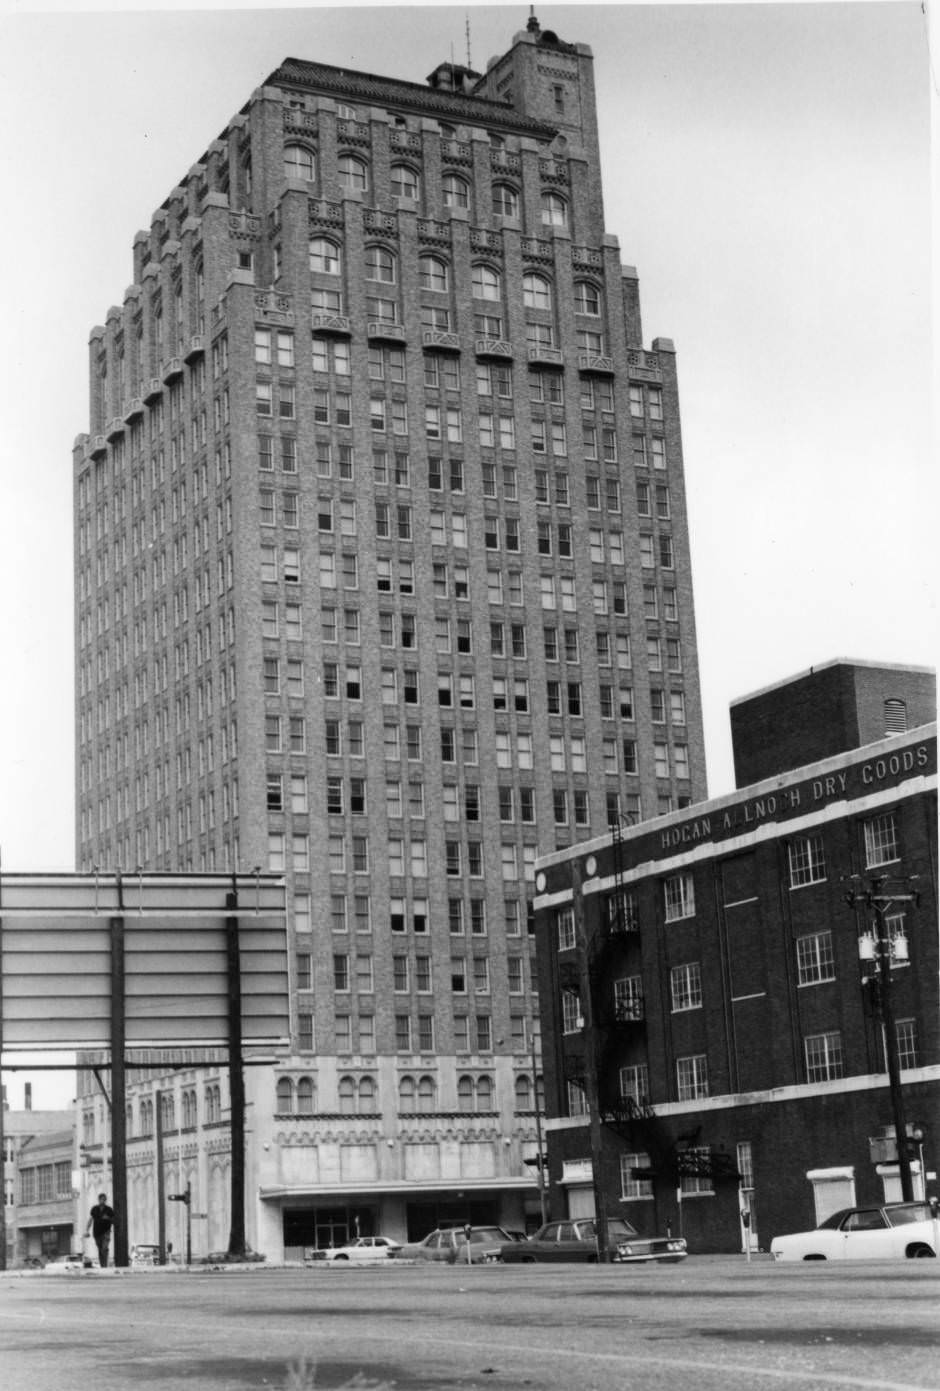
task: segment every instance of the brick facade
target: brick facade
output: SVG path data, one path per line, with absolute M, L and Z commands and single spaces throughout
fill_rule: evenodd
M 936 674 L 931 669 L 893 666 L 871 662 L 835 660 L 733 702 L 730 713 L 737 786 L 745 786 L 811 761 L 816 761 L 928 723 L 936 718 Z
M 896 1174 L 875 1169 L 867 1141 L 892 1118 L 876 992 L 858 950 L 867 915 L 845 903 L 852 886 L 882 873 L 919 890 L 919 904 L 900 903 L 894 925 L 909 945 L 908 958 L 891 969 L 891 993 L 907 1122 L 925 1127 L 928 1167 L 937 1165 L 936 1115 L 940 1086 L 936 877 L 936 737 L 934 724 L 811 765 L 540 863 L 536 903 L 553 1203 L 562 1208 L 584 1181 L 577 1164 L 591 1155 L 580 1093 L 593 1058 L 604 1134 L 599 1166 L 613 1212 L 623 1211 L 642 1228 L 680 1222 L 693 1250 L 740 1250 L 742 1202 L 754 1212 L 758 1239 L 765 1249 L 774 1234 L 814 1225 L 812 1171 L 849 1169 L 859 1202 L 895 1192 Z M 678 1153 L 687 1147 L 705 1152 L 704 1177 L 688 1179 L 680 1218 L 676 1203 Z M 620 1166 L 629 1154 L 641 1154 L 650 1174 L 647 1192 L 624 1197 Z M 584 950 L 590 962 L 592 1027 L 577 1029 L 563 996 L 574 991 L 584 1017 Z
M 527 897 L 537 855 L 704 796 L 705 772 L 674 347 L 667 338 L 642 346 L 637 279 L 604 224 L 590 51 L 534 27 L 481 77 L 444 63 L 426 87 L 288 58 L 205 152 L 134 241 L 134 285 L 91 337 L 91 425 L 76 443 L 78 864 L 200 870 L 259 865 L 286 873 L 296 956 L 296 1052 L 270 1081 L 272 1158 L 259 1158 L 259 1184 L 271 1203 L 314 1205 L 322 1184 L 295 1185 L 276 1156 L 300 1128 L 314 1167 L 332 1144 L 357 1150 L 371 1221 L 389 1220 L 382 1193 L 416 1173 L 432 1195 L 472 1188 L 515 1222 L 535 1194 L 523 1158 L 535 1148 L 531 1043 L 538 1026 Z M 298 1115 L 300 1084 L 317 1098 Z

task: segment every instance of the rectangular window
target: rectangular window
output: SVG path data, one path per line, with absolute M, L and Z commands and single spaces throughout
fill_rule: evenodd
M 893 813 L 888 813 L 863 822 L 866 862 L 866 867 L 871 868 L 892 862 L 899 858 L 898 842 L 895 818 Z
M 809 835 L 795 838 L 788 846 L 790 887 L 795 888 L 823 881 L 826 877 L 826 866 L 823 839 L 821 835 Z
M 679 920 L 695 915 L 694 884 L 692 874 L 688 872 L 682 872 L 664 880 L 665 921 L 670 922 Z
M 334 987 L 336 991 L 346 992 L 350 989 L 349 974 L 349 959 L 347 954 L 339 953 L 333 955 L 333 971 Z
M 677 1073 L 677 1089 L 679 1101 L 700 1099 L 709 1096 L 707 1058 L 705 1054 L 678 1058 L 676 1063 Z
M 619 1090 L 621 1098 L 625 1101 L 631 1101 L 637 1106 L 645 1105 L 649 1096 L 649 1086 L 648 1067 L 645 1063 L 621 1067 L 619 1073 Z
M 841 1079 L 844 1075 L 844 1066 L 841 1034 L 837 1030 L 825 1033 L 806 1036 L 804 1040 L 806 1075 L 807 1082 L 817 1082 Z
M 650 1172 L 650 1156 L 643 1152 L 632 1152 L 620 1155 L 621 1197 L 623 1201 L 633 1201 L 654 1198 L 654 1190 L 652 1178 L 643 1176 L 644 1172 Z
M 702 1004 L 701 972 L 699 962 L 682 964 L 672 968 L 670 976 L 672 1011 L 677 1012 L 700 1008 Z
M 576 943 L 574 914 L 571 908 L 558 909 L 557 917 L 558 951 L 573 949 Z
M 913 1068 L 919 1066 L 919 1057 L 916 1020 L 912 1019 L 902 1019 L 896 1021 L 897 1056 L 900 1068 Z
M 568 1034 L 580 1031 L 585 1026 L 581 1014 L 579 993 L 575 990 L 567 988 L 562 990 L 561 1000 L 562 1006 L 562 1025 L 563 1033 Z
M 835 979 L 835 968 L 832 935 L 829 930 L 797 937 L 796 948 L 799 985 L 807 985 Z

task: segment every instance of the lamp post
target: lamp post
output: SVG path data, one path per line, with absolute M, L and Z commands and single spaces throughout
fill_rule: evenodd
M 870 910 L 871 917 L 857 943 L 861 962 L 874 962 L 878 973 L 877 1009 L 882 1023 L 883 1041 L 895 1129 L 899 1173 L 903 1202 L 913 1201 L 914 1197 L 895 1020 L 891 990 L 891 964 L 909 960 L 908 938 L 902 932 L 893 937 L 886 921 L 889 909 L 901 904 L 917 904 L 919 896 L 909 888 L 910 879 L 875 876 L 869 879 L 867 887 L 846 893 L 845 900 L 850 907 Z M 906 887 L 891 890 L 892 882 Z

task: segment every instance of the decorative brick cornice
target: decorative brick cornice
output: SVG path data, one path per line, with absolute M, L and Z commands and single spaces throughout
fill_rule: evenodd
M 423 85 L 296 59 L 288 58 L 266 81 L 265 85 L 313 90 L 321 94 L 382 106 L 391 106 L 442 117 L 453 123 L 489 125 L 548 142 L 558 133 L 556 128 L 521 115 L 502 103 L 456 93 L 439 91 Z

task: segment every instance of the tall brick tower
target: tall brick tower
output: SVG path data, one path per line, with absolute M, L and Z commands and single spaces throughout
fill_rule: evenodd
M 423 85 L 287 58 L 190 169 L 135 240 L 133 286 L 91 336 L 91 422 L 75 446 L 78 864 L 192 871 L 259 866 L 285 873 L 292 907 L 295 1031 L 292 1055 L 271 1070 L 253 1069 L 250 1236 L 274 1255 L 372 1229 L 413 1236 L 443 1218 L 520 1222 L 539 1208 L 528 1158 L 536 1147 L 533 1063 L 539 1035 L 528 904 L 535 856 L 705 797 L 706 789 L 675 362 L 671 340 L 642 345 L 637 278 L 604 226 L 591 52 L 531 22 L 483 75 L 446 62 Z M 208 1129 L 194 1071 L 177 1155 L 197 1194 L 226 1164 L 214 1092 Z M 209 1246 L 220 1244 L 223 1200 L 209 1193 Z M 152 1108 L 131 1117 L 131 1145 L 143 1149 Z

